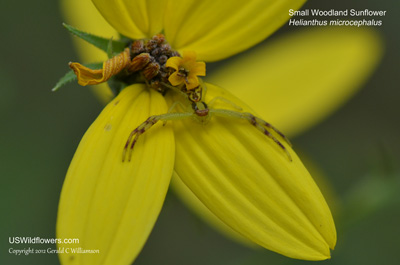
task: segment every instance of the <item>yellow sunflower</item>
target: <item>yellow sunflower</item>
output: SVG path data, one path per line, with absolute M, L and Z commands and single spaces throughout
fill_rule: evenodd
M 238 234 L 268 249 L 293 258 L 312 260 L 328 259 L 336 243 L 336 231 L 330 211 L 320 191 L 298 157 L 284 140 L 280 141 L 282 148 L 245 120 L 232 117 L 212 117 L 206 124 L 192 119 L 177 120 L 166 124 L 156 124 L 142 134 L 136 143 L 129 162 L 122 159 L 124 147 L 131 132 L 151 116 L 168 113 L 168 108 L 181 99 L 181 95 L 169 92 L 163 95 L 142 82 L 125 87 L 105 108 L 83 137 L 69 168 L 61 194 L 57 224 L 57 238 L 79 238 L 79 243 L 58 245 L 70 249 L 80 249 L 82 253 L 66 252 L 60 254 L 61 264 L 130 264 L 137 256 L 147 239 L 161 209 L 172 175 L 186 187 L 184 193 L 198 200 L 220 220 Z M 231 109 L 259 115 L 284 130 L 293 124 L 292 132 L 315 122 L 346 97 L 370 70 L 379 54 L 379 47 L 375 36 L 365 31 L 353 32 L 329 31 L 329 35 L 316 35 L 312 33 L 265 50 L 257 51 L 212 75 L 211 79 L 218 83 L 233 83 L 228 86 L 241 100 L 222 88 L 206 83 L 207 93 L 203 101 L 208 103 L 217 97 L 225 99 L 214 103 L 212 109 Z M 93 0 L 94 4 L 113 29 L 98 14 L 89 0 L 64 0 L 63 5 L 68 18 L 75 26 L 99 35 L 118 37 L 117 32 L 132 39 L 149 39 L 162 32 L 170 46 L 177 51 L 195 51 L 198 59 L 208 62 L 223 59 L 245 50 L 263 40 L 287 20 L 289 9 L 298 9 L 305 1 L 231 1 L 228 6 L 225 1 L 167 1 L 123 0 L 117 1 Z M 83 59 L 99 61 L 107 58 L 87 46 L 80 45 Z M 105 100 L 111 97 L 102 84 L 101 96 Z M 253 102 L 256 112 L 241 101 Z M 280 83 L 289 84 L 288 89 L 280 90 Z M 287 95 L 299 95 L 297 103 Z M 267 105 L 275 106 L 273 111 L 265 111 Z M 304 77 L 309 78 L 309 86 L 305 86 Z M 304 56 L 301 66 L 298 56 Z M 271 132 L 278 140 L 281 135 Z M 97 254 L 83 253 L 98 250 Z M 303 115 L 298 122 L 293 119 Z M 177 111 L 184 111 L 179 105 Z

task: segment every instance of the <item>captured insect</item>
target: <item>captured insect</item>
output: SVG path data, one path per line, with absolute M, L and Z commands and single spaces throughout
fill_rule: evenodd
M 277 129 L 269 123 L 247 112 L 242 112 L 242 109 L 225 98 L 217 97 L 207 103 L 204 101 L 208 86 L 197 76 L 205 76 L 205 62 L 196 62 L 196 53 L 188 51 L 184 51 L 182 56 L 171 48 L 161 33 L 148 40 L 136 40 L 122 52 L 103 63 L 103 69 L 93 70 L 78 63 L 69 63 L 78 78 L 78 83 L 84 85 L 101 83 L 113 78 L 126 84 L 145 83 L 150 89 L 154 89 L 163 94 L 170 93 L 177 93 L 181 95 L 184 102 L 178 101 L 172 104 L 168 112 L 164 114 L 151 116 L 131 132 L 124 147 L 122 154 L 122 162 L 130 161 L 134 147 L 139 138 L 143 134 L 159 121 L 165 122 L 192 118 L 205 124 L 213 116 L 235 118 L 246 120 L 257 129 L 269 138 L 283 150 L 290 161 L 293 161 L 290 153 L 280 140 L 271 133 L 272 131 L 290 145 L 289 140 Z M 218 99 L 232 105 L 236 110 L 222 109 L 213 107 Z M 178 104 L 187 110 L 183 112 L 172 112 Z

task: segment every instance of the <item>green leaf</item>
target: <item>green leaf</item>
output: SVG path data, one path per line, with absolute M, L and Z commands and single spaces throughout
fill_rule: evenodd
M 127 40 L 121 41 L 112 40 L 101 37 L 88 33 L 79 30 L 71 26 L 64 23 L 63 22 L 63 26 L 69 31 L 76 36 L 86 41 L 91 44 L 107 53 L 108 52 L 110 51 L 110 45 L 111 45 L 113 52 L 118 53 L 122 52 L 127 46 L 128 44 Z
M 107 52 L 108 59 L 109 58 L 113 57 L 113 46 L 112 39 L 110 39 L 108 43 Z
M 53 92 L 56 91 L 63 86 L 73 81 L 77 80 L 77 78 L 73 70 L 69 70 L 57 83 L 52 89 Z M 90 68 L 93 69 L 101 69 L 103 64 L 104 63 L 93 63 L 89 64 L 84 64 L 85 66 Z

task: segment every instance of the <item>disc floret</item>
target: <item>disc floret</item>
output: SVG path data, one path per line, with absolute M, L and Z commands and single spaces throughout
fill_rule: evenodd
M 169 76 L 168 80 L 172 86 L 179 86 L 185 84 L 187 90 L 191 90 L 199 86 L 199 80 L 198 76 L 206 76 L 206 67 L 204 62 L 196 62 L 196 53 L 193 51 L 183 51 L 183 58 L 179 57 L 170 57 L 166 63 L 166 66 L 176 70 Z

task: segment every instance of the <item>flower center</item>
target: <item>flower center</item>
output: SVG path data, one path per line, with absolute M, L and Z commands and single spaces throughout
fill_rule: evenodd
M 172 57 L 180 57 L 179 53 L 171 48 L 171 46 L 165 41 L 165 37 L 161 34 L 157 34 L 152 39 L 146 40 L 136 40 L 131 45 L 131 59 L 132 57 L 131 65 L 127 68 L 128 72 L 141 74 L 145 78 L 145 82 L 153 88 L 162 93 L 164 93 L 167 88 L 161 84 L 168 83 L 168 79 L 172 71 L 166 65 L 167 60 Z
M 191 92 L 201 85 L 197 76 L 205 76 L 205 62 L 196 62 L 196 53 L 191 51 L 183 51 L 183 57 L 168 44 L 163 34 L 157 34 L 150 39 L 133 41 L 124 51 L 103 63 L 103 68 L 94 70 L 86 67 L 78 63 L 70 63 L 70 66 L 74 71 L 78 79 L 78 83 L 84 86 L 99 84 L 110 80 L 109 85 L 116 95 L 125 86 L 136 83 L 146 83 L 149 87 L 154 89 L 163 94 L 170 88 L 176 88 L 185 93 L 191 94 Z

